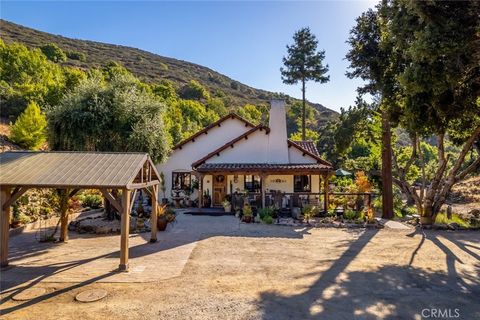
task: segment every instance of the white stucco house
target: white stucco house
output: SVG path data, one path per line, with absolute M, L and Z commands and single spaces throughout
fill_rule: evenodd
M 163 173 L 165 179 L 166 197 L 170 199 L 181 194 L 183 190 L 191 189 L 193 181 L 198 181 L 198 187 L 190 197 L 198 200 L 199 206 L 221 206 L 224 199 L 237 193 L 247 194 L 258 199 L 259 206 L 269 205 L 274 194 L 282 194 L 284 207 L 298 197 L 321 204 L 326 210 L 328 201 L 324 201 L 328 186 L 328 176 L 334 172 L 332 165 L 321 158 L 314 143 L 310 141 L 291 141 L 287 137 L 285 102 L 281 100 L 272 100 L 271 102 L 268 127 L 263 125 L 255 125 L 233 113 L 222 118 L 174 146 L 172 153 L 167 161 L 156 166 L 158 171 Z

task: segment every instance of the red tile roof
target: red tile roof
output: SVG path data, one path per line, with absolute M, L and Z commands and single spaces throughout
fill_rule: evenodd
M 330 171 L 334 169 L 330 166 L 321 163 L 309 164 L 281 164 L 259 163 L 203 163 L 197 167 L 197 172 L 213 172 L 217 171 L 226 172 L 245 171 L 254 172 L 267 172 L 271 171 L 278 172 L 301 172 L 324 171 Z
M 292 146 L 296 148 L 306 154 L 307 154 L 317 160 L 317 162 L 324 164 L 328 166 L 332 167 L 331 163 L 321 158 L 316 147 L 314 146 L 313 142 L 305 141 L 300 142 L 289 140 L 288 141 L 288 146 L 290 147 Z
M 297 144 L 306 150 L 318 156 L 320 156 L 320 154 L 314 142 L 312 141 L 293 141 L 293 140 L 291 141 Z

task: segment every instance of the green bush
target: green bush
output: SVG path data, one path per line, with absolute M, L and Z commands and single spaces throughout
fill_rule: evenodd
M 38 105 L 34 102 L 30 102 L 24 112 L 16 120 L 11 129 L 11 135 L 10 137 L 11 141 L 19 145 L 24 148 L 32 150 L 38 150 L 46 140 L 46 131 L 47 121 L 45 115 L 41 111 Z
M 50 43 L 45 45 L 40 48 L 44 55 L 50 60 L 54 62 L 63 62 L 67 60 L 67 56 L 66 55 L 61 48 L 60 48 L 54 43 Z
M 103 203 L 103 199 L 100 195 L 96 194 L 85 194 L 81 196 L 79 196 L 79 199 L 82 203 L 83 207 L 88 207 L 94 209 L 100 208 L 101 207 Z
M 86 60 L 86 54 L 82 52 L 74 51 L 68 51 L 66 55 L 69 59 L 76 60 L 83 62 L 87 61 Z
M 435 223 L 440 224 L 447 224 L 454 223 L 458 224 L 458 225 L 466 228 L 470 227 L 470 223 L 461 218 L 458 214 L 453 213 L 451 219 L 448 219 L 446 213 L 442 212 L 440 212 L 436 217 Z
M 343 217 L 348 220 L 352 220 L 356 219 L 357 215 L 357 213 L 355 211 L 348 209 L 343 213 Z
M 265 221 L 265 218 L 269 217 L 273 218 L 274 212 L 275 211 L 274 208 L 268 207 L 264 208 L 260 208 L 258 212 L 259 212 L 259 216 L 262 221 Z
M 264 217 L 266 218 L 262 219 L 264 223 L 268 224 L 272 224 L 274 220 L 271 216 L 266 216 Z

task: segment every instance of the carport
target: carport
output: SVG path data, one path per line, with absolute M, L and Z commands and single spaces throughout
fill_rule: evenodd
M 129 230 L 130 214 L 136 192 L 140 189 L 145 190 L 152 198 L 151 231 L 150 242 L 155 242 L 157 238 L 157 218 L 159 174 L 147 153 L 63 152 L 50 152 L 12 151 L 0 153 L 0 222 L 1 240 L 0 263 L 2 267 L 8 266 L 8 251 L 10 211 L 10 206 L 30 188 L 51 188 L 59 190 L 61 195 L 60 211 L 61 227 L 60 241 L 68 241 L 68 199 L 82 189 L 98 189 L 111 204 L 121 215 L 120 259 L 119 270 L 128 271 L 129 247 Z

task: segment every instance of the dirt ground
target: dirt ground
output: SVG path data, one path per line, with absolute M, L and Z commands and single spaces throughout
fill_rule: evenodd
M 165 280 L 143 283 L 98 283 L 93 279 L 79 283 L 23 282 L 19 279 L 6 279 L 2 275 L 1 319 L 379 319 L 414 319 L 431 318 L 432 310 L 447 310 L 458 319 L 480 319 L 480 233 L 471 231 L 454 232 L 438 231 L 423 232 L 412 230 L 354 230 L 318 229 L 242 224 L 221 232 L 209 233 L 208 223 L 203 225 L 203 230 L 195 229 L 199 237 L 179 276 Z M 89 288 L 101 288 L 108 291 L 107 298 L 93 303 L 81 303 L 74 300 L 76 294 Z M 18 302 L 10 299 L 14 294 L 32 285 L 48 289 L 46 295 L 30 301 Z M 172 236 L 193 230 L 179 224 Z M 199 219 L 214 219 L 217 217 L 195 217 Z M 95 247 L 90 254 L 95 255 Z

